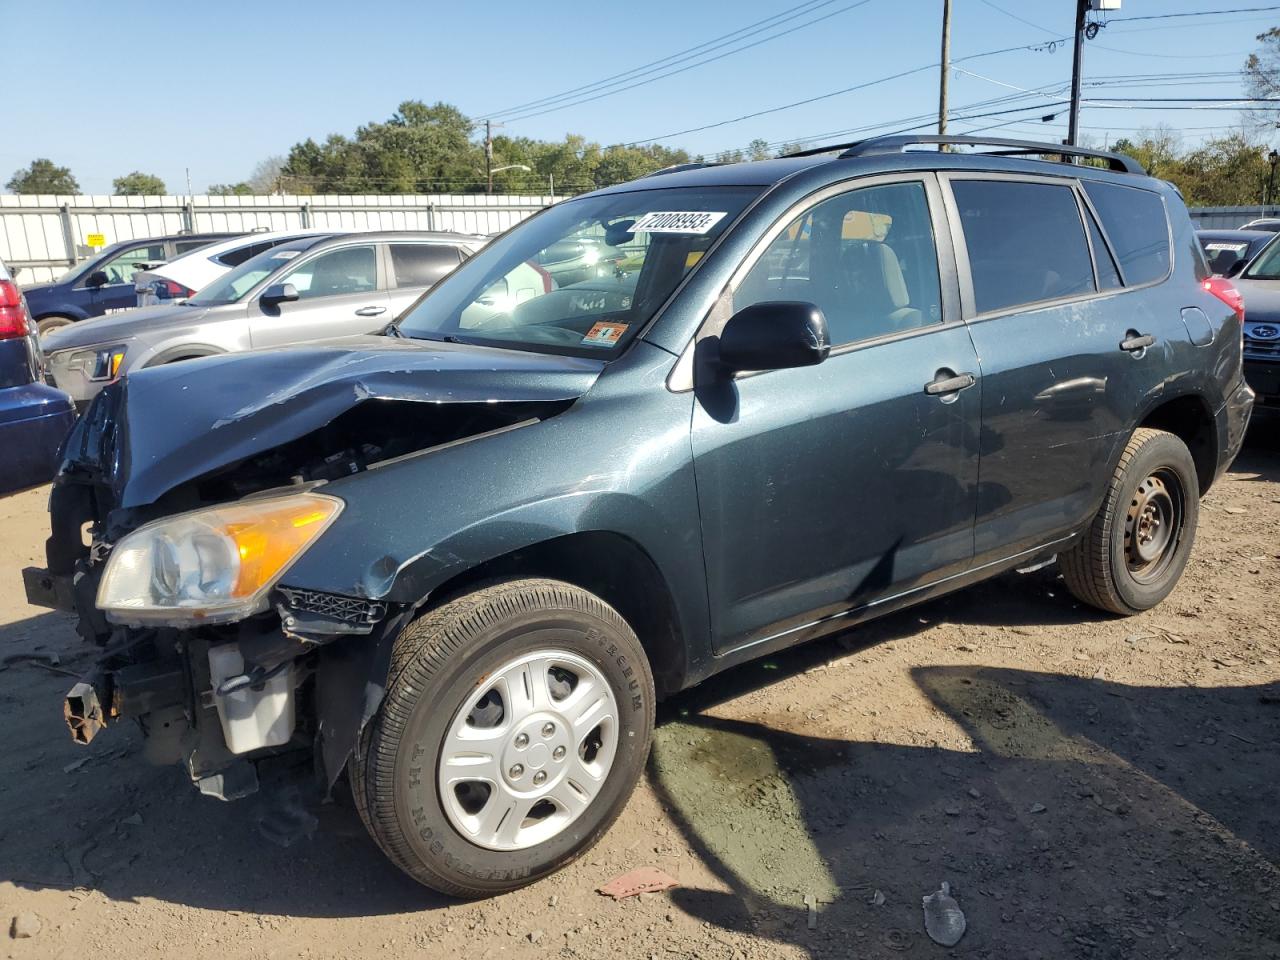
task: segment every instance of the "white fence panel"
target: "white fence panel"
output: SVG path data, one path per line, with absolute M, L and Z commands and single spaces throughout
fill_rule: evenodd
M 161 196 L 150 197 L 19 195 L 0 195 L 0 259 L 18 271 L 19 283 L 30 284 L 55 279 L 77 262 L 93 254 L 87 242 L 92 235 L 100 235 L 105 244 L 185 232 L 247 232 L 253 230 L 443 230 L 488 234 L 504 230 L 555 201 L 551 196 L 475 195 L 405 195 Z

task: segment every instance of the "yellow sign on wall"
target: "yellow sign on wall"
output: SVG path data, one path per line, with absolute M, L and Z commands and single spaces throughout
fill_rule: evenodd
M 91 233 L 86 236 L 86 244 L 91 247 L 101 247 L 106 245 L 106 239 L 104 235 L 100 233 Z

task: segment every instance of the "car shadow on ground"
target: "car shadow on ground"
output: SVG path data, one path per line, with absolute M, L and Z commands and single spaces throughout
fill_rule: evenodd
M 900 955 L 901 950 L 936 950 L 921 933 L 919 897 L 949 879 L 970 918 L 967 948 L 1020 943 L 1024 956 L 1105 955 L 1104 943 L 1118 956 L 1164 955 L 1178 942 L 1204 945 L 1200 956 L 1265 955 L 1280 924 L 1280 819 L 1258 798 L 1280 781 L 1275 688 L 1137 688 L 1050 674 L 958 668 L 917 673 L 919 687 L 972 737 L 976 752 L 820 738 L 794 726 L 804 713 L 749 723 L 710 716 L 716 705 L 875 644 L 911 637 L 937 621 L 1016 629 L 1103 619 L 1072 600 L 1051 569 L 1000 578 L 826 639 L 740 666 L 664 704 L 649 777 L 689 840 L 733 893 L 678 890 L 671 895 L 686 911 L 713 924 L 807 945 L 813 955 Z M 0 709 L 7 720 L 7 748 L 0 756 L 0 879 L 33 889 L 93 886 L 115 901 L 154 898 L 202 908 L 309 917 L 373 916 L 433 910 L 454 903 L 417 885 L 385 861 L 345 802 L 321 808 L 317 828 L 287 849 L 265 839 L 257 824 L 284 804 L 276 793 L 228 805 L 195 793 L 180 768 L 146 766 L 137 730 L 119 728 L 86 749 L 69 742 L 60 712 L 63 694 L 92 658 L 65 614 L 44 614 L 0 627 Z M 1272 434 L 1251 435 L 1236 469 L 1280 480 L 1280 447 Z M 805 930 L 804 890 L 818 903 L 818 927 Z
M 1168 956 L 1259 957 L 1280 950 L 1280 814 L 1271 798 L 1280 779 L 1280 686 L 1151 688 L 1053 674 L 974 667 L 920 668 L 913 676 L 921 691 L 972 738 L 972 751 L 863 742 L 806 734 L 804 713 L 746 723 L 686 708 L 660 729 L 651 765 L 651 778 L 684 835 L 733 892 L 674 890 L 671 896 L 695 917 L 723 927 L 803 946 L 815 957 L 937 955 L 923 930 L 921 898 L 949 881 L 970 925 L 962 946 L 965 956 Z M 817 903 L 816 927 L 807 927 L 807 895 Z

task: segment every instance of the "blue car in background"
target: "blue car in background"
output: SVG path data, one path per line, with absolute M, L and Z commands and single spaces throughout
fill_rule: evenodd
M 37 331 L 22 294 L 4 264 L 0 261 L 0 495 L 48 482 L 56 472 L 59 448 L 77 418 L 70 396 L 44 383 L 43 360 L 37 338 Z
M 240 235 L 236 233 L 204 233 L 123 241 L 107 247 L 95 257 L 73 268 L 55 282 L 24 286 L 28 307 L 41 335 L 76 321 L 102 315 L 110 311 L 136 307 L 137 303 L 134 281 L 135 272 L 179 257 L 216 241 Z M 194 291 L 170 291 L 174 299 L 185 297 Z

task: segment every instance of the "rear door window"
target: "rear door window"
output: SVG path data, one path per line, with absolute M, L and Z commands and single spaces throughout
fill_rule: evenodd
M 1122 287 L 1122 283 L 1117 267 L 1100 230 L 1092 215 L 1086 213 L 1090 242 L 1092 247 L 1096 271 L 1096 279 L 1100 290 L 1109 290 Z
M 461 262 L 457 248 L 446 244 L 410 243 L 390 244 L 395 285 L 399 288 L 429 286 L 440 280 Z
M 951 182 L 968 253 L 976 313 L 987 313 L 1039 302 L 1086 294 L 1096 290 L 1090 253 L 1075 193 L 1069 185 L 1002 180 L 998 181 L 956 179 Z
M 1085 181 L 1084 188 L 1097 211 L 1117 256 L 1126 286 L 1135 286 L 1164 279 L 1169 273 L 1171 260 L 1168 221 L 1162 197 L 1152 191 L 1106 183 Z

